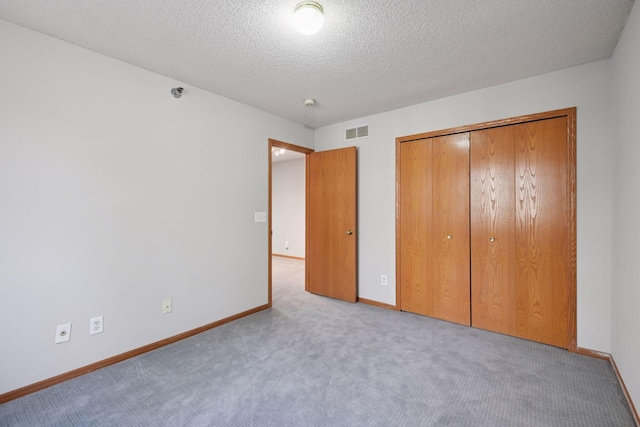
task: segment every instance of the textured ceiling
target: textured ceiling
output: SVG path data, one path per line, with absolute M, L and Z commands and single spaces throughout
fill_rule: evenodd
M 193 86 L 257 107 L 314 128 L 606 58 L 611 57 L 634 0 L 320 0 L 325 12 L 325 27 L 313 37 L 297 34 L 290 22 L 297 0 L 248 0 L 244 1 L 180 0 L 0 0 L 0 18 L 175 79 L 186 87 Z M 304 98 L 316 98 L 316 107 L 304 107 Z

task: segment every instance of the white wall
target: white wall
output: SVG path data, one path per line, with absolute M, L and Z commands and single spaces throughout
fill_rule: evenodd
M 178 82 L 10 24 L 0 20 L 0 77 L 3 87 L 0 99 L 0 321 L 0 390 L 1 394 L 267 303 L 267 223 L 254 223 L 254 211 L 267 211 L 268 137 L 313 148 L 313 131 L 287 120 L 186 85 L 182 99 L 174 99 L 169 92 Z M 53 345 L 56 324 L 74 323 L 70 343 Z M 89 317 L 104 315 L 104 334 L 88 336 Z M 161 302 L 169 297 L 173 300 L 173 314 L 161 314 Z
M 306 192 L 305 157 L 298 159 L 274 162 L 272 166 L 272 226 L 273 232 L 272 253 L 282 255 L 305 258 L 305 196 Z M 284 246 L 287 241 L 289 245 L 288 249 Z
M 358 141 L 359 181 L 359 296 L 395 306 L 395 137 L 576 106 L 577 110 L 577 159 L 578 283 L 577 288 L 578 346 L 605 352 L 610 352 L 611 234 L 611 201 L 612 175 L 610 61 L 606 60 L 577 67 L 372 116 L 316 129 L 316 151 L 354 145 L 344 140 L 344 129 L 368 123 L 370 137 Z M 380 286 L 380 274 L 389 275 L 389 286 Z
M 640 411 L 640 265 L 640 66 L 639 46 L 640 42 L 640 7 L 637 3 L 633 8 L 613 57 L 613 90 L 614 158 L 613 249 L 612 336 L 612 354 L 636 407 Z

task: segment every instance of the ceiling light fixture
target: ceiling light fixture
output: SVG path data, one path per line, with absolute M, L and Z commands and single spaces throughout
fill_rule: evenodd
M 293 23 L 296 29 L 301 33 L 307 35 L 312 35 L 318 32 L 322 27 L 324 23 L 323 9 L 320 4 L 314 1 L 306 1 L 298 4 L 295 8 L 293 18 Z
M 277 147 L 272 147 L 271 152 L 272 150 L 272 154 L 277 156 L 285 153 L 286 151 L 286 149 Z

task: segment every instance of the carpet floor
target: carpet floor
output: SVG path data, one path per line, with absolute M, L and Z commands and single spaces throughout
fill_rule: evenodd
M 366 305 L 345 303 L 304 292 L 304 262 L 274 256 L 274 307 L 184 340 L 10 402 L 0 405 L 0 425 L 5 426 L 635 426 L 634 421 L 609 362 L 573 354 L 553 347 L 420 316 Z

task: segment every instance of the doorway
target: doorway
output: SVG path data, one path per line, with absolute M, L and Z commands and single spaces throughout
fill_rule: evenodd
M 269 139 L 268 144 L 269 167 L 268 178 L 269 193 L 268 208 L 268 304 L 271 308 L 273 301 L 272 295 L 273 277 L 273 256 L 297 260 L 304 260 L 306 241 L 306 217 L 305 213 L 306 199 L 306 156 L 314 150 L 307 148 L 272 139 Z M 274 185 L 283 184 L 277 180 L 283 179 L 287 182 L 287 177 L 300 179 L 300 182 L 292 183 L 293 187 L 285 188 L 281 186 L 274 188 Z M 295 191 L 296 194 L 291 194 L 289 200 L 286 195 L 277 192 L 289 190 Z M 295 161 L 302 159 L 302 166 Z M 274 180 L 274 171 L 277 167 L 276 176 Z M 302 194 L 298 193 L 302 184 Z M 300 201 L 303 205 L 300 213 Z M 288 227 L 284 222 L 289 222 Z M 276 217 L 274 222 L 274 213 Z
M 305 290 L 318 295 L 355 303 L 357 298 L 357 150 L 355 146 L 316 152 L 310 149 L 275 140 L 269 139 L 269 160 L 268 253 L 268 306 L 273 306 L 273 240 L 273 164 L 274 150 L 279 148 L 305 154 Z

